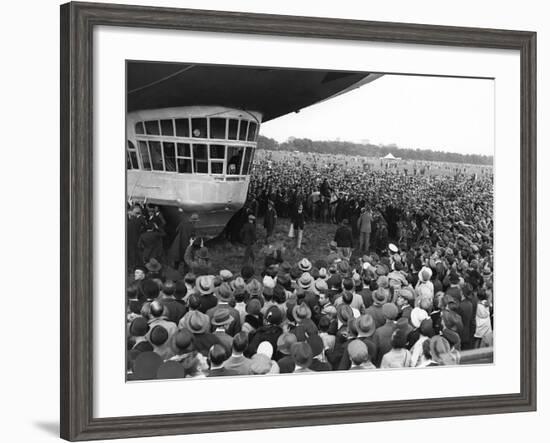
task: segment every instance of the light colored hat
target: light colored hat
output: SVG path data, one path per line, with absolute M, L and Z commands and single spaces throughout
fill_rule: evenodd
M 227 270 L 221 270 L 219 274 L 219 275 L 222 280 L 227 281 L 231 280 L 233 277 L 233 275 L 231 271 Z
M 310 289 L 314 282 L 313 277 L 308 273 L 310 272 L 304 272 L 300 277 L 298 281 L 298 285 L 303 289 Z
M 264 288 L 269 288 L 273 289 L 275 286 L 275 280 L 271 277 L 267 275 L 263 277 L 263 284 Z
M 259 344 L 259 345 L 257 349 L 257 354 L 262 354 L 266 356 L 270 359 L 272 358 L 273 352 L 273 348 L 272 344 L 268 341 L 264 341 Z
M 315 281 L 314 288 L 318 293 L 327 293 L 328 291 L 328 285 L 325 280 L 321 279 L 318 279 Z
M 396 245 L 392 243 L 389 243 L 388 248 L 391 252 L 396 253 L 398 252 L 398 249 Z
M 432 270 L 428 267 L 422 267 L 418 274 L 418 278 L 423 282 L 427 282 L 431 279 L 432 275 Z
M 213 276 L 209 275 L 205 275 L 203 276 L 199 276 L 196 281 L 196 286 L 200 294 L 205 295 L 211 294 L 214 290 L 214 281 Z
M 311 271 L 312 267 L 312 265 L 310 261 L 306 258 L 303 258 L 298 264 L 299 269 L 304 272 L 308 272 Z
M 429 317 L 428 313 L 424 310 L 418 307 L 416 307 L 412 309 L 410 316 L 410 320 L 413 327 L 418 328 L 419 328 L 422 321 L 428 318 L 430 318 Z
M 262 375 L 266 374 L 270 372 L 272 367 L 272 363 L 271 359 L 266 356 L 262 354 L 255 354 L 251 359 L 250 371 L 252 375 Z

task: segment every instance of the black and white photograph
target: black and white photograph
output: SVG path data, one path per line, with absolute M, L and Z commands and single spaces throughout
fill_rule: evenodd
M 493 79 L 425 75 L 127 60 L 126 65 L 126 202 L 121 202 L 126 211 L 126 295 L 126 312 L 126 381 L 297 374 L 325 371 L 416 369 L 455 365 L 492 364 L 495 298 L 493 291 L 493 188 L 495 103 Z

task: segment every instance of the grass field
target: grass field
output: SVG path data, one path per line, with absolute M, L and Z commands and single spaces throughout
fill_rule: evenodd
M 337 226 L 333 224 L 324 223 L 306 222 L 301 250 L 297 250 L 295 246 L 296 239 L 287 237 L 291 221 L 287 219 L 279 219 L 270 242 L 274 246 L 283 248 L 283 259 L 293 264 L 305 257 L 313 262 L 328 255 L 328 243 L 333 239 Z M 244 246 L 240 244 L 233 244 L 224 240 L 218 240 L 207 244 L 215 270 L 228 269 L 234 273 L 239 273 L 243 264 Z M 257 219 L 257 234 L 258 240 L 254 248 L 256 260 L 254 265 L 257 276 L 263 269 L 265 253 L 265 232 L 262 219 Z

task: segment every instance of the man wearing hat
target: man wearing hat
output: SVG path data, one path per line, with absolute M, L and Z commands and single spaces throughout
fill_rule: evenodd
M 166 235 L 164 231 L 160 230 L 158 226 L 148 221 L 145 225 L 145 231 L 140 236 L 138 242 L 138 247 L 141 252 L 142 263 L 146 263 L 150 261 L 151 258 L 159 258 L 163 256 L 163 239 Z
M 233 337 L 238 332 L 240 332 L 241 326 L 241 317 L 239 311 L 230 305 L 234 302 L 233 291 L 230 284 L 223 282 L 216 290 L 218 301 L 217 305 L 209 309 L 206 313 L 212 320 L 218 310 L 228 310 L 233 320 L 226 327 L 225 333 Z
M 375 365 L 379 366 L 382 356 L 392 349 L 391 340 L 392 335 L 397 326 L 395 321 L 398 315 L 398 307 L 393 303 L 387 303 L 382 306 L 382 311 L 385 318 L 385 323 L 376 329 L 373 337 L 378 349 L 377 359 L 374 360 Z
M 193 334 L 193 342 L 196 350 L 205 356 L 207 356 L 208 352 L 212 345 L 217 344 L 221 346 L 219 339 L 214 334 L 210 333 L 211 328 L 210 325 L 210 320 L 208 316 L 197 310 L 187 312 L 189 313 L 182 319 L 183 327 Z
M 294 343 L 297 343 L 297 337 L 293 333 L 289 332 L 284 332 L 278 337 L 274 354 L 274 359 L 279 362 L 282 358 L 291 358 L 290 353 L 291 355 L 291 348 Z
M 411 314 L 413 307 L 415 298 L 415 294 L 413 289 L 409 287 L 404 288 L 395 291 L 396 297 L 396 304 L 399 309 L 399 314 L 398 318 L 404 318 L 410 321 Z
M 364 311 L 365 314 L 369 314 L 374 320 L 376 328 L 381 327 L 386 322 L 386 318 L 383 312 L 383 306 L 388 302 L 389 298 L 389 291 L 386 289 L 380 287 L 374 291 L 373 296 L 373 304 Z
M 268 200 L 267 210 L 266 210 L 264 218 L 264 228 L 266 229 L 266 233 L 265 244 L 269 244 L 269 239 L 273 234 L 275 227 L 277 219 L 277 213 L 275 209 L 274 204 L 272 200 Z
M 298 342 L 291 346 L 291 355 L 295 365 L 294 373 L 313 372 L 309 368 L 312 362 L 313 353 L 310 345 L 306 342 Z
M 216 311 L 211 319 L 211 324 L 213 329 L 214 329 L 213 333 L 226 350 L 228 355 L 231 353 L 233 338 L 226 332 L 234 320 L 229 310 L 224 308 L 216 310 Z
M 152 257 L 145 265 L 145 269 L 146 268 L 148 272 L 147 274 L 147 278 L 153 279 L 162 277 L 161 274 L 162 266 L 158 260 L 156 258 Z
M 372 212 L 365 207 L 361 208 L 361 213 L 357 221 L 357 227 L 359 231 L 360 235 L 360 248 L 361 253 L 368 252 L 370 245 L 370 241 L 372 218 Z
M 168 255 L 170 262 L 175 264 L 176 267 L 183 261 L 186 250 L 192 239 L 196 238 L 197 234 L 197 225 L 200 220 L 198 213 L 193 213 L 188 217 L 183 217 L 176 229 L 176 235 L 169 250 Z
M 329 253 L 326 258 L 326 261 L 329 266 L 333 264 L 336 260 L 340 260 L 344 257 L 338 252 L 338 247 L 336 241 L 332 240 L 329 244 Z
M 245 223 L 240 232 L 240 237 L 245 246 L 243 261 L 244 264 L 254 264 L 255 258 L 253 247 L 257 239 L 256 226 L 255 222 L 256 218 L 252 213 L 248 215 L 247 223 Z
M 218 304 L 218 300 L 214 293 L 215 288 L 214 285 L 214 277 L 211 275 L 203 275 L 196 278 L 196 287 L 197 291 L 200 295 L 200 306 L 199 310 L 203 313 L 206 313 L 210 309 L 214 307 Z
M 351 249 L 353 245 L 353 238 L 351 230 L 349 227 L 349 223 L 347 219 L 343 219 L 341 226 L 337 229 L 335 234 L 334 239 L 337 245 L 337 251 L 341 254 L 344 259 L 349 260 L 351 256 Z
M 326 360 L 324 353 L 324 346 L 322 338 L 318 334 L 314 334 L 308 337 L 307 342 L 310 346 L 312 350 L 312 362 L 309 367 L 310 370 L 317 372 L 332 371 L 332 366 Z
M 356 319 L 354 325 L 357 332 L 357 339 L 363 342 L 367 346 L 369 355 L 372 361 L 376 361 L 378 352 L 378 348 L 374 338 L 374 334 L 376 329 L 374 319 L 369 314 L 365 314 Z M 346 370 L 350 368 L 349 344 L 345 348 L 345 349 L 338 368 L 340 370 Z

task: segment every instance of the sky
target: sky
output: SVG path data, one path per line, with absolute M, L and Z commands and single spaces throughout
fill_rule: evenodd
M 337 140 L 388 145 L 395 144 L 400 148 L 429 149 L 466 154 L 494 155 L 494 81 L 490 79 L 393 75 L 385 75 L 361 87 L 336 97 L 262 124 L 260 134 L 282 142 L 291 137 L 319 140 Z

